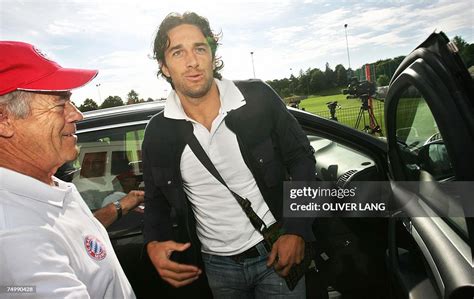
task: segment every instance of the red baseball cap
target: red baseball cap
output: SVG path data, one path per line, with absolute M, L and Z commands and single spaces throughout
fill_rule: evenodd
M 66 91 L 83 86 L 92 80 L 97 75 L 98 71 L 94 70 L 64 68 L 55 62 L 46 57 L 42 52 L 32 45 L 24 42 L 8 41 L 0 41 L 0 96 L 16 90 L 35 91 Z

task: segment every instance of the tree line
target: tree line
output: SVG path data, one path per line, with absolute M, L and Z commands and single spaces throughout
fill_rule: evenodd
M 120 96 L 108 96 L 99 106 L 94 100 L 90 98 L 86 98 L 82 104 L 77 108 L 82 112 L 92 111 L 94 110 L 107 108 L 119 106 L 128 105 L 145 102 L 151 102 L 155 100 L 153 98 L 149 98 L 145 100 L 139 97 L 138 93 L 132 89 L 127 95 L 125 103 Z M 162 98 L 158 100 L 163 100 Z
M 314 95 L 326 90 L 338 87 L 342 88 L 347 86 L 350 78 L 355 77 L 360 81 L 367 80 L 364 68 L 356 69 L 358 70 L 347 69 L 341 64 L 336 65 L 334 70 L 330 67 L 329 63 L 326 63 L 325 69 L 321 70 L 317 68 L 309 68 L 305 71 L 301 70 L 296 78 L 293 74 L 288 78 L 272 80 L 267 82 L 280 96 L 284 98 L 296 95 Z M 370 64 L 371 72 L 371 77 L 369 81 L 376 82 L 381 86 L 387 85 L 391 77 L 403 59 L 404 55 L 390 59 L 380 60 L 374 63 Z
M 337 87 L 342 88 L 346 87 L 350 79 L 355 77 L 360 81 L 367 80 L 365 73 L 365 66 L 356 70 L 346 69 L 343 65 L 339 64 L 335 66 L 334 71 L 330 66 L 327 62 L 324 70 L 308 68 L 306 71 L 300 70 L 298 76 L 291 75 L 289 78 L 278 79 L 267 81 L 267 83 L 283 98 L 295 96 L 305 96 L 314 95 L 326 90 Z M 371 77 L 370 82 L 376 82 L 378 86 L 385 86 L 389 84 L 390 79 L 393 75 L 405 56 L 397 56 L 399 57 L 381 60 L 369 64 Z M 459 36 L 455 36 L 452 41 L 456 44 L 461 57 L 468 68 L 474 65 L 474 44 L 469 44 Z

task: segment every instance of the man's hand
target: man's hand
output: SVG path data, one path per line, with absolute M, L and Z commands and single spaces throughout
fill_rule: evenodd
M 129 211 L 135 208 L 144 201 L 144 191 L 131 190 L 127 195 L 120 199 L 120 203 L 122 210 L 122 215 L 126 215 Z M 113 203 L 110 203 L 104 207 L 97 210 L 93 213 L 94 215 L 103 225 L 106 228 L 116 221 L 118 216 L 116 209 Z M 140 208 L 139 212 L 144 212 Z
M 169 259 L 173 251 L 178 251 L 182 252 L 190 247 L 191 243 L 177 243 L 173 241 L 168 241 L 162 242 L 154 241 L 147 244 L 147 252 L 153 264 L 160 275 L 163 279 L 175 287 L 179 287 L 190 284 L 197 279 L 202 272 L 197 266 L 176 263 Z
M 303 261 L 304 257 L 305 244 L 303 238 L 297 235 L 288 235 L 290 234 L 280 236 L 273 246 L 270 254 L 267 261 L 267 266 L 269 267 L 273 265 L 276 271 L 279 275 L 283 277 L 287 276 L 290 269 L 294 264 L 298 264 Z
M 132 210 L 135 208 L 144 201 L 144 191 L 136 190 L 132 190 L 125 196 L 120 200 L 120 203 L 122 207 L 123 213 L 123 215 L 127 214 L 130 210 Z M 143 210 L 138 211 L 143 213 Z

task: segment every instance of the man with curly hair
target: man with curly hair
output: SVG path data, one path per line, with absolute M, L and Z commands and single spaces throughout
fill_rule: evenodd
M 283 278 L 294 264 L 300 263 L 304 256 L 305 240 L 312 240 L 311 219 L 285 219 L 282 214 L 283 181 L 290 177 L 294 180 L 314 180 L 315 164 L 312 150 L 304 132 L 278 96 L 269 86 L 259 80 L 233 82 L 222 78 L 219 72 L 224 65 L 216 54 L 219 38 L 211 30 L 207 19 L 191 12 L 182 15 L 174 13 L 167 16 L 159 27 L 154 44 L 154 53 L 159 65 L 158 75 L 162 75 L 173 87 L 163 112 L 153 117 L 147 126 L 142 150 L 145 186 L 145 240 L 150 258 L 162 278 L 175 287 L 193 284 L 201 275 L 204 270 L 215 298 L 267 297 L 280 296 L 298 298 L 305 298 L 305 283 L 303 277 L 292 292 L 288 289 Z M 230 191 L 209 172 L 188 145 L 189 138 L 193 133 L 232 192 L 247 199 L 253 210 L 267 228 L 278 222 L 284 232 L 270 248 Z

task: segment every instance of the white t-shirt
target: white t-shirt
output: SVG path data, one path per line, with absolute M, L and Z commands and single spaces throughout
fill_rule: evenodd
M 188 146 L 186 146 L 181 157 L 181 172 L 184 184 L 184 190 L 190 201 L 197 221 L 197 233 L 202 245 L 202 251 L 206 253 L 225 256 L 241 253 L 255 245 L 263 239 L 262 235 L 254 229 L 248 218 L 232 195 L 201 163 Z M 242 197 L 249 199 L 255 212 L 269 226 L 276 221 L 262 195 L 251 172 L 245 163 L 239 148 L 236 135 L 227 127 L 224 120 L 228 112 L 245 105 L 245 100 L 242 94 L 231 80 L 216 80 L 220 95 L 221 105 L 220 110 L 209 131 L 201 124 L 187 117 L 176 93 L 172 92 L 168 98 L 164 113 L 164 117 L 176 119 L 185 119 L 192 122 L 195 135 L 218 171 L 231 189 Z
M 36 298 L 136 298 L 114 252 L 106 230 L 99 221 L 95 219 L 74 185 L 54 178 L 57 186 L 53 187 L 28 176 L 0 167 L 0 286 L 29 286 L 37 288 L 35 294 L 30 294 Z M 16 294 L 23 299 L 26 294 Z

